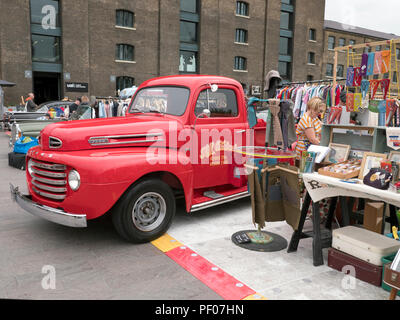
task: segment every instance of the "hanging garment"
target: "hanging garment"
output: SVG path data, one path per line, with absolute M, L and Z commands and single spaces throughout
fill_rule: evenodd
M 354 69 L 353 67 L 349 67 L 347 70 L 347 73 L 346 86 L 350 86 L 349 87 L 353 86 L 354 80 Z
M 274 140 L 274 146 L 281 147 L 282 149 L 283 145 L 283 139 L 282 132 L 280 124 L 279 116 L 278 116 L 280 109 L 279 105 L 280 101 L 276 99 L 270 99 L 269 101 L 270 103 L 269 108 L 272 116 Z
M 354 110 L 354 94 L 352 93 L 347 93 L 346 98 L 346 111 L 349 112 L 353 112 Z
M 379 52 L 375 52 L 375 60 L 374 69 L 373 73 L 376 74 L 381 74 L 382 60 L 382 52 L 378 51 Z
M 359 87 L 361 84 L 362 79 L 361 72 L 361 68 L 359 67 L 355 68 L 354 69 L 354 77 L 353 86 L 355 87 Z
M 295 122 L 293 114 L 293 102 L 290 100 L 285 100 L 280 102 L 280 110 L 279 115 L 282 133 L 284 145 L 285 150 L 294 143 L 297 139 L 296 133 L 295 130 Z
M 383 98 L 385 101 L 389 90 L 390 84 L 390 79 L 384 79 L 380 80 L 380 86 L 383 92 Z
M 375 53 L 371 52 L 372 53 L 368 53 L 368 57 L 367 72 L 367 76 L 373 75 L 374 73 L 375 56 Z
M 357 93 L 355 94 L 354 95 L 354 112 L 359 112 L 362 104 L 362 97 L 361 93 Z
M 381 52 L 382 56 L 382 60 L 381 73 L 388 73 L 390 68 L 390 56 L 391 52 L 390 50 L 386 50 Z
M 371 100 L 373 100 L 374 99 L 379 86 L 380 82 L 379 80 L 370 80 L 371 96 Z
M 104 105 L 104 104 L 101 100 L 99 103 L 99 118 L 105 118 L 106 116 Z
M 365 99 L 367 94 L 368 93 L 370 84 L 368 80 L 364 79 L 363 79 L 361 83 L 361 90 L 363 99 Z
M 363 77 L 367 76 L 368 59 L 368 55 L 369 54 L 365 53 L 363 54 L 362 54 L 361 71 L 361 76 Z

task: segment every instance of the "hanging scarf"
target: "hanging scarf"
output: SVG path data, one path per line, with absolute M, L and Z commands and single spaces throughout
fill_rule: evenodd
M 361 72 L 361 68 L 359 67 L 355 68 L 354 69 L 354 75 L 353 86 L 355 87 L 359 87 L 361 84 L 362 79 Z
M 346 111 L 349 112 L 353 112 L 354 110 L 354 94 L 352 93 L 347 93 L 346 98 Z
M 381 73 L 384 73 L 382 74 L 389 72 L 390 62 L 390 50 L 385 50 L 387 51 L 382 51 L 382 62 Z
M 381 74 L 382 58 L 382 52 L 375 52 L 375 62 L 374 69 L 373 73 L 376 74 Z
M 371 99 L 372 101 L 375 97 L 377 90 L 379 86 L 380 82 L 379 80 L 370 80 L 371 95 Z
M 383 91 L 383 95 L 384 95 L 383 99 L 386 100 L 387 95 L 390 85 L 390 79 L 383 79 L 381 80 L 380 81 L 380 86 Z
M 347 73 L 346 86 L 350 87 L 353 86 L 354 80 L 354 69 L 353 67 L 349 67 L 347 70 Z
M 361 87 L 362 95 L 363 99 L 365 99 L 367 94 L 368 93 L 370 84 L 368 80 L 364 79 L 363 79 L 361 83 Z
M 365 53 L 363 54 L 362 54 L 361 71 L 361 76 L 363 77 L 367 76 L 368 59 L 368 55 L 369 54 Z
M 374 73 L 375 54 L 375 53 L 371 52 L 373 53 L 369 53 L 368 56 L 367 72 L 367 76 L 373 75 Z
M 354 95 L 354 112 L 359 112 L 362 104 L 362 97 L 361 93 L 357 93 L 355 94 Z

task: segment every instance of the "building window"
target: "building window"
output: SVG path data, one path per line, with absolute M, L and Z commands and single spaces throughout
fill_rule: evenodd
M 307 75 L 307 82 L 313 81 L 314 80 L 314 76 L 312 75 Z
M 292 55 L 292 39 L 284 37 L 280 37 L 280 44 L 279 53 L 282 55 Z
M 196 43 L 197 41 L 197 23 L 186 21 L 181 20 L 180 23 L 180 40 L 181 42 L 190 43 Z
M 309 40 L 312 41 L 316 41 L 316 30 L 314 29 L 309 29 Z
M 400 49 L 398 48 L 396 48 L 396 59 L 399 60 L 400 60 Z
M 235 42 L 240 43 L 247 43 L 248 41 L 248 34 L 247 30 L 241 29 L 236 29 L 235 40 Z
M 58 37 L 41 35 L 35 34 L 31 34 L 32 46 L 32 61 L 35 62 L 58 63 L 61 63 L 61 50 L 60 45 L 61 47 L 60 38 Z
M 333 36 L 329 36 L 328 39 L 328 49 L 330 50 L 334 50 L 335 46 L 335 37 Z
M 326 76 L 331 77 L 333 77 L 333 64 L 328 63 L 326 67 Z
M 186 12 L 193 13 L 197 13 L 198 11 L 198 5 L 197 0 L 183 0 L 185 1 L 180 1 L 180 10 Z
M 282 0 L 281 2 L 282 4 L 293 5 L 293 0 Z
M 117 10 L 116 13 L 116 26 L 131 28 L 134 28 L 134 13 L 126 10 Z
M 344 65 L 338 64 L 337 67 L 337 77 L 339 77 L 343 78 L 344 74 Z
M 125 88 L 129 88 L 134 86 L 135 81 L 134 78 L 126 76 L 121 76 L 116 78 L 116 90 L 124 90 Z
M 31 24 L 42 25 L 43 27 L 43 22 L 50 29 L 56 28 L 60 27 L 59 10 L 59 0 L 30 0 L 31 20 Z M 48 16 L 48 19 L 43 20 L 45 16 Z M 54 17 L 55 19 L 51 18 Z
M 293 17 L 292 13 L 288 12 L 281 11 L 280 28 L 286 30 L 292 30 L 293 28 Z
M 313 64 L 314 66 L 315 62 L 315 53 L 313 52 L 309 52 L 308 55 L 308 64 Z
M 197 54 L 196 52 L 184 51 L 180 51 L 180 58 L 179 71 L 183 73 L 196 73 L 197 71 Z
M 375 51 L 377 52 L 382 50 L 382 46 L 381 45 L 377 45 L 379 46 L 376 46 Z
M 372 50 L 373 49 L 369 46 L 368 46 L 364 48 L 364 53 L 370 53 Z
M 279 61 L 278 66 L 278 70 L 279 72 L 281 77 L 286 80 L 290 80 L 291 78 L 291 63 L 289 62 Z
M 354 40 L 349 40 L 349 44 L 350 46 L 354 46 L 356 43 L 356 41 Z M 353 48 L 350 49 L 351 52 L 355 52 L 355 49 Z
M 234 69 L 237 70 L 246 71 L 247 69 L 247 59 L 243 57 L 237 56 L 235 58 L 234 65 Z
M 392 79 L 393 83 L 397 83 L 398 81 L 397 72 L 395 71 L 393 71 L 393 78 Z
M 249 4 L 245 2 L 241 1 L 237 1 L 236 4 L 236 14 L 238 15 L 245 16 L 249 16 Z
M 339 38 L 338 45 L 340 47 L 344 47 L 346 44 L 346 40 L 343 38 Z
M 124 44 L 117 44 L 116 47 L 116 60 L 125 61 L 134 61 L 134 48 L 132 45 Z

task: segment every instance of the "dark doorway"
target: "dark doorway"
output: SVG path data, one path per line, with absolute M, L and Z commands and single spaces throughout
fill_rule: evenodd
M 33 77 L 33 85 L 35 97 L 35 103 L 39 105 L 40 104 L 46 102 L 52 101 L 56 101 L 61 99 L 60 84 L 61 77 L 59 73 L 50 73 L 34 72 Z

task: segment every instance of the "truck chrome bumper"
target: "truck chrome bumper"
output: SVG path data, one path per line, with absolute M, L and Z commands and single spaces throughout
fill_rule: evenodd
M 86 215 L 82 214 L 74 214 L 68 213 L 62 210 L 49 207 L 33 202 L 28 196 L 22 195 L 19 191 L 17 186 L 16 188 L 10 183 L 10 188 L 12 200 L 16 202 L 21 208 L 34 215 L 52 222 L 66 226 L 78 228 L 82 228 L 87 227 Z

